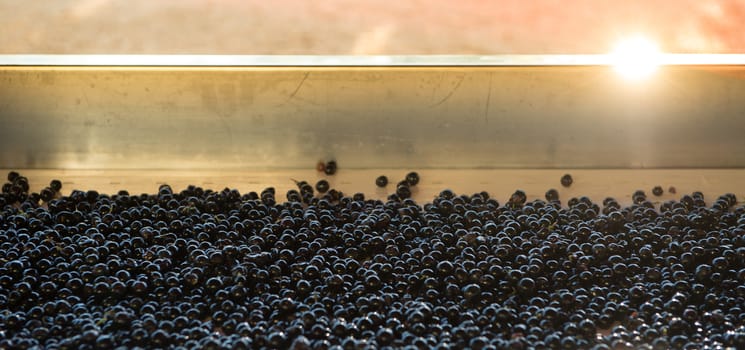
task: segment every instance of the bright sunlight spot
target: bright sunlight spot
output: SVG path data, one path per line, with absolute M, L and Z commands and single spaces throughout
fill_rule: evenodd
M 655 72 L 660 63 L 661 53 L 656 43 L 642 36 L 635 36 L 620 41 L 610 55 L 615 69 L 621 76 L 629 80 L 641 80 L 650 76 Z

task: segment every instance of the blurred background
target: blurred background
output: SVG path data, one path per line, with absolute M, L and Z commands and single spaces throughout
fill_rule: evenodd
M 0 53 L 111 54 L 495 54 L 518 53 L 604 53 L 611 50 L 615 42 L 630 34 L 643 35 L 656 42 L 665 52 L 686 53 L 745 53 L 745 0 L 492 0 L 419 0 L 397 1 L 365 0 L 158 0 L 66 0 L 42 1 L 0 0 Z

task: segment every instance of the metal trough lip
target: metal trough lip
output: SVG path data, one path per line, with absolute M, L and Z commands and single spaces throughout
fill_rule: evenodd
M 13 54 L 0 56 L 0 66 L 67 66 L 96 67 L 100 66 L 145 67 L 430 67 L 460 67 L 561 66 L 611 66 L 618 60 L 610 54 L 552 54 L 544 55 L 522 54 L 490 55 L 411 55 L 389 56 L 318 55 L 140 55 L 76 55 Z M 745 65 L 745 54 L 661 54 L 658 59 L 660 65 Z

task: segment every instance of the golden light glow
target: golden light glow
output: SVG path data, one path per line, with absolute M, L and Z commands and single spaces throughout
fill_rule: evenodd
M 656 71 L 660 64 L 662 54 L 656 44 L 652 41 L 642 36 L 633 36 L 625 39 L 619 42 L 611 54 L 611 57 L 614 68 L 621 76 L 629 80 L 641 80 L 650 76 Z

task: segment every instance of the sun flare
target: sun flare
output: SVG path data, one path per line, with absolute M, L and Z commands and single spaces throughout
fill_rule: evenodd
M 656 71 L 660 64 L 661 52 L 656 43 L 643 36 L 634 36 L 619 41 L 610 55 L 615 70 L 623 77 L 629 80 L 641 80 L 650 76 Z

